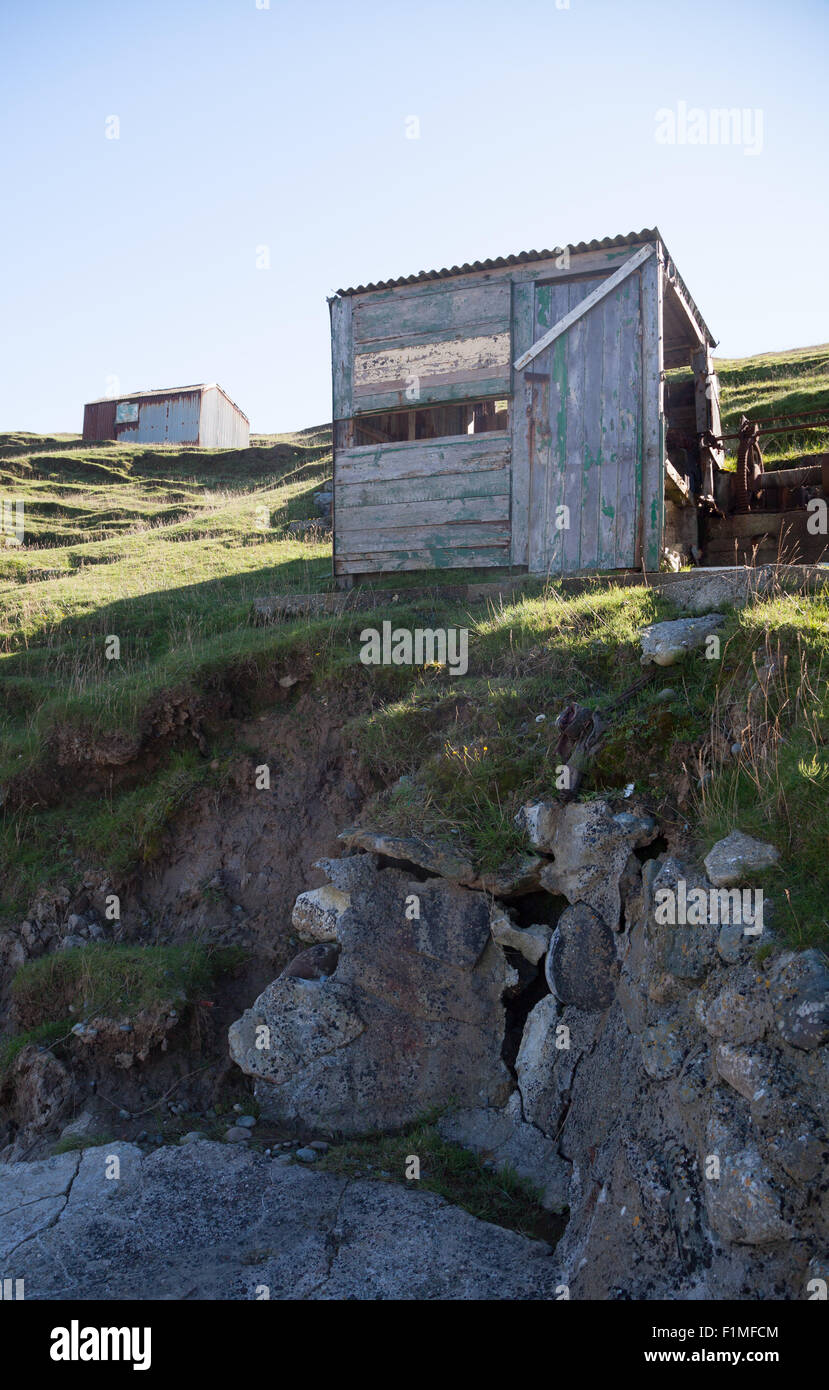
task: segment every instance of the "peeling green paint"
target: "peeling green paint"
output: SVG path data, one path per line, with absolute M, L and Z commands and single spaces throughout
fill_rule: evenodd
M 552 286 L 537 286 L 536 291 L 536 317 L 539 328 L 547 330 L 551 325 Z

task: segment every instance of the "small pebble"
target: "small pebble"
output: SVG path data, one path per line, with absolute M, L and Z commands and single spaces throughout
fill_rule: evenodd
M 256 1124 L 256 1120 L 254 1116 L 247 1115 L 243 1115 L 238 1119 L 237 1124 L 240 1126 L 248 1128 L 253 1128 Z
M 329 1149 L 329 1144 L 325 1141 L 317 1140 L 312 1142 L 307 1146 L 321 1153 L 326 1153 Z
M 250 1132 L 247 1128 L 236 1125 L 230 1128 L 226 1131 L 225 1138 L 226 1142 L 244 1142 L 250 1140 L 251 1136 Z
M 129 1111 L 125 1109 L 120 1109 L 118 1113 L 121 1120 L 128 1120 L 132 1117 Z
M 295 1157 L 303 1163 L 312 1163 L 316 1161 L 319 1155 L 316 1150 L 310 1147 L 297 1148 Z
M 274 1162 L 284 1165 L 293 1162 L 292 1155 L 284 1153 L 275 1156 Z
M 659 691 L 656 698 L 660 701 L 668 702 L 678 697 L 675 689 L 668 687 Z
M 237 1103 L 232 1106 L 234 1112 L 238 1113 L 242 1113 L 243 1109 L 243 1105 Z
M 192 1143 L 207 1138 L 207 1136 L 201 1131 L 194 1130 L 187 1133 L 182 1136 L 180 1141 L 182 1145 Z

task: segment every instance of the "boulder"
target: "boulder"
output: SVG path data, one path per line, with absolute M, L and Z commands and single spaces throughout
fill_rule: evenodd
M 641 1035 L 641 1043 L 643 1066 L 648 1075 L 655 1080 L 663 1080 L 674 1075 L 679 1071 L 687 1050 L 687 1045 L 683 1041 L 681 1030 L 677 1023 L 667 1020 L 661 1021 L 644 1029 Z
M 719 1100 L 707 1124 L 703 1191 L 708 1218 L 714 1232 L 723 1240 L 740 1245 L 763 1245 L 793 1239 L 797 1233 L 789 1212 L 794 1213 L 789 1193 L 774 1176 L 756 1144 L 746 1132 L 745 1124 L 731 1103 Z
M 772 1003 L 776 1028 L 781 1037 L 792 1047 L 810 1052 L 829 1041 L 829 964 L 822 953 L 813 948 L 798 954 L 787 953 L 774 963 L 771 971 L 772 987 Z
M 721 1167 L 719 1180 L 705 1183 L 706 1206 L 712 1229 L 723 1239 L 737 1244 L 760 1245 L 794 1238 L 797 1230 L 785 1219 L 781 1195 L 776 1189 L 768 1169 L 756 1148 L 749 1147 L 741 1150 L 720 1155 Z
M 681 619 L 653 624 L 641 629 L 639 635 L 642 649 L 641 664 L 646 666 L 653 664 L 664 667 L 673 665 L 680 661 L 690 652 L 704 646 L 709 636 L 724 623 L 724 614 L 711 613 L 701 617 Z
M 749 1044 L 761 1040 L 772 1024 L 772 1014 L 767 980 L 750 966 L 736 972 L 732 972 L 715 994 L 700 993 L 697 999 L 696 1009 L 699 1020 L 711 1037 L 742 1045 Z
M 509 1094 L 509 1075 L 501 1057 L 505 1023 L 502 995 L 517 979 L 491 935 L 489 902 L 484 895 L 462 889 L 443 880 L 413 881 L 397 868 L 379 869 L 368 854 L 349 869 L 351 902 L 338 920 L 339 959 L 331 978 L 315 981 L 282 976 L 272 983 L 229 1031 L 230 1055 L 246 1073 L 256 1078 L 256 1095 L 266 1120 L 349 1134 L 400 1127 L 434 1106 L 454 1100 L 464 1106 L 503 1106 Z
M 5 1266 L 10 1256 L 26 1242 L 36 1237 L 55 1222 L 66 1204 L 66 1198 L 76 1177 L 79 1165 L 78 1152 L 67 1152 L 46 1160 L 23 1163 L 0 1164 L 0 1261 Z M 15 1277 L 22 1277 L 16 1268 Z
M 538 855 L 518 855 L 495 870 L 482 873 L 469 882 L 469 886 L 497 897 L 522 896 L 540 890 L 540 872 L 546 861 Z
M 743 883 L 747 877 L 772 867 L 780 860 L 780 852 L 772 845 L 755 839 L 735 829 L 726 837 L 715 844 L 704 859 L 707 876 L 714 887 L 731 887 Z
M 693 867 L 671 855 L 646 865 L 645 898 L 648 917 L 648 932 L 653 954 L 653 963 L 669 977 L 682 982 L 699 982 L 717 962 L 718 925 L 708 921 L 708 896 L 711 886 Z M 701 888 L 705 896 L 704 921 L 686 920 L 690 914 L 683 908 Z M 649 988 L 655 983 L 656 977 L 651 976 Z
M 301 940 L 312 942 L 338 942 L 338 928 L 339 920 L 349 904 L 349 895 L 327 883 L 322 887 L 301 893 L 296 900 L 292 915 L 292 926 Z
M 537 965 L 547 952 L 552 934 L 552 928 L 545 924 L 531 925 L 525 928 L 515 926 L 506 911 L 494 903 L 489 917 L 493 939 L 502 947 L 510 948 L 517 951 L 532 965 Z
M 760 1053 L 728 1043 L 719 1043 L 714 1054 L 715 1065 L 719 1076 L 748 1101 L 752 1101 L 758 1096 L 763 1085 L 768 1081 L 768 1057 Z
M 546 958 L 545 971 L 550 989 L 563 1004 L 571 1004 L 586 1013 L 600 1012 L 608 1008 L 614 999 L 619 972 L 613 933 L 601 918 L 583 902 L 566 909 L 559 920 Z
M 569 1029 L 562 1023 L 563 1009 L 556 997 L 551 994 L 541 999 L 530 1012 L 526 1021 L 516 1062 L 516 1075 L 525 1119 L 549 1136 L 555 1133 L 565 1102 L 571 1071 L 572 1055 L 569 1045 Z
M 360 826 L 347 829 L 339 834 L 338 838 L 350 850 L 357 848 L 397 861 L 414 865 L 450 881 L 465 884 L 474 882 L 475 871 L 471 863 L 438 840 L 411 836 L 399 836 Z
M 515 822 L 527 835 L 532 848 L 555 856 L 540 872 L 540 882 L 549 893 L 564 895 L 571 904 L 586 903 L 614 930 L 620 925 L 622 900 L 620 884 L 634 849 L 648 844 L 658 835 L 658 825 L 651 817 L 634 815 L 628 812 L 613 813 L 606 800 L 566 804 L 542 802 L 520 808 Z
M 804 1298 L 810 1252 L 825 1247 L 829 1226 L 824 1177 L 829 1157 L 829 1048 L 792 1048 L 774 1025 L 774 986 L 788 977 L 797 958 L 790 954 L 780 965 L 724 964 L 717 950 L 719 923 L 657 923 L 654 918 L 654 885 L 712 888 L 693 864 L 668 856 L 643 864 L 641 890 L 626 901 L 627 930 L 613 939 L 622 965 L 619 984 L 608 1008 L 594 1014 L 546 995 L 528 1014 L 515 1066 L 524 1120 L 543 1132 L 569 1167 L 568 1224 L 555 1252 L 572 1299 L 718 1299 L 746 1297 Z M 777 1006 L 786 1009 L 793 1001 L 788 993 Z
M 18 1147 L 30 1145 L 34 1139 L 57 1126 L 69 1108 L 74 1092 L 73 1080 L 66 1066 L 48 1050 L 30 1044 L 23 1047 L 17 1055 L 4 1082 L 10 1097 L 9 1113 L 18 1129 Z

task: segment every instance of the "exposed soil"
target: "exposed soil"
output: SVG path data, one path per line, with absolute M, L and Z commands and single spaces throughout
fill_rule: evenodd
M 373 790 L 353 751 L 343 745 L 343 724 L 359 710 L 360 693 L 307 691 L 278 707 L 234 724 L 233 745 L 246 751 L 235 760 L 221 791 L 200 789 L 167 830 L 159 857 L 123 882 L 109 882 L 99 872 L 79 873 L 79 883 L 49 896 L 59 923 L 78 911 L 102 906 L 104 891 L 117 892 L 122 902 L 118 940 L 155 944 L 182 944 L 189 941 L 244 948 L 244 964 L 220 977 L 209 998 L 197 1001 L 145 1060 L 116 1063 L 103 1026 L 93 1046 L 72 1038 L 58 1049 L 71 1077 L 71 1097 L 61 1116 L 62 1124 L 90 1105 L 106 1122 L 107 1131 L 120 1138 L 134 1138 L 141 1130 L 158 1131 L 171 1102 L 196 1115 L 231 1095 L 237 1100 L 250 1086 L 227 1058 L 227 1028 L 304 945 L 292 935 L 291 914 L 297 894 L 326 880 L 313 861 L 342 851 L 336 835 L 356 814 Z M 47 1132 L 25 1113 L 25 1094 L 12 1100 L 7 1083 L 0 1121 L 6 1121 L 6 1143 L 16 1138 L 34 1141 L 34 1153 L 47 1152 L 56 1132 L 52 1123 Z M 257 786 L 263 765 L 269 767 L 270 787 Z M 131 760 L 134 776 L 141 758 L 136 747 Z M 119 1119 L 120 1108 L 137 1118 Z M 55 949 L 61 938 L 54 937 L 47 949 Z

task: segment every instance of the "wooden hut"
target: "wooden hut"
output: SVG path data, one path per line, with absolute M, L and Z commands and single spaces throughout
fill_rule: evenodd
M 663 547 L 677 537 L 694 544 L 693 480 L 666 460 L 666 433 L 686 429 L 694 445 L 703 430 L 719 430 L 716 383 L 711 364 L 712 337 L 655 229 L 549 251 L 532 252 L 339 291 L 329 302 L 332 332 L 334 447 L 334 573 L 342 579 L 381 572 L 444 568 L 504 567 L 542 574 L 659 567 Z M 680 370 L 666 396 L 665 371 Z

